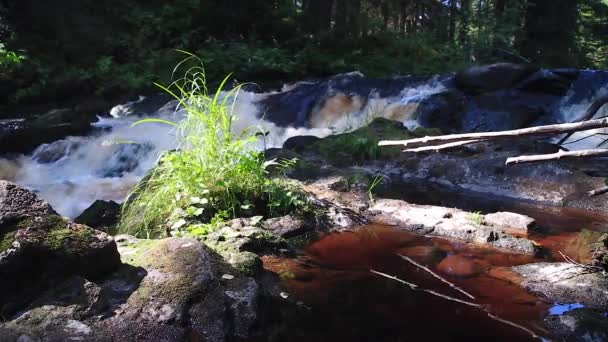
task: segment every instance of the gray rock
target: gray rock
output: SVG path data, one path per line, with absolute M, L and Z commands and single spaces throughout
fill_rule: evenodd
M 268 230 L 277 235 L 284 238 L 288 238 L 303 234 L 310 229 L 303 220 L 293 218 L 290 214 L 282 217 L 276 218 L 272 218 L 265 221 L 262 225 L 264 229 Z
M 426 235 L 441 236 L 460 240 L 471 243 L 488 245 L 494 247 L 508 249 L 516 253 L 534 254 L 538 253 L 538 247 L 530 240 L 513 236 L 495 228 L 483 225 L 483 216 L 458 210 L 441 207 L 413 205 L 403 201 L 398 200 L 378 199 L 370 208 L 371 214 L 381 221 L 396 225 L 400 228 Z
M 534 263 L 513 267 L 512 269 L 523 277 L 522 286 L 531 292 L 541 294 L 553 302 L 566 304 L 571 303 L 580 303 L 589 308 L 608 311 L 608 277 L 599 272 L 594 273 L 585 268 L 569 263 Z
M 2 228 L 8 224 L 16 222 L 24 219 L 40 217 L 51 215 L 56 213 L 46 201 L 40 199 L 32 192 L 18 185 L 6 181 L 0 180 L 0 234 L 7 231 Z
M 535 220 L 531 217 L 515 213 L 507 212 L 499 212 L 495 213 L 487 214 L 484 217 L 484 221 L 487 225 L 498 228 L 502 228 L 519 232 L 526 233 L 536 225 Z

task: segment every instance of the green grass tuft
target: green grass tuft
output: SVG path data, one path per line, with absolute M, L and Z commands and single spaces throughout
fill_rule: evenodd
M 119 231 L 141 237 L 152 238 L 161 237 L 174 232 L 186 231 L 190 226 L 187 222 L 194 221 L 203 223 L 242 216 L 262 215 L 267 217 L 300 210 L 306 206 L 306 200 L 296 187 L 283 179 L 268 177 L 267 167 L 278 163 L 264 160 L 264 154 L 256 150 L 257 141 L 256 130 L 248 129 L 242 132 L 234 132 L 231 127 L 235 117 L 232 112 L 234 103 L 239 92 L 239 87 L 223 92 L 228 76 L 214 95 L 208 95 L 204 70 L 200 59 L 188 53 L 187 62 L 196 61 L 198 65 L 187 70 L 184 77 L 174 82 L 169 87 L 159 86 L 176 98 L 187 111 L 186 118 L 177 123 L 165 122 L 176 127 L 178 150 L 163 155 L 158 164 L 130 195 L 123 208 Z M 142 124 L 159 120 L 143 120 L 135 124 Z

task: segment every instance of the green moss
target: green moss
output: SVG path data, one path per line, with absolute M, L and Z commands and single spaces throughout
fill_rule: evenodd
M 352 132 L 328 137 L 313 144 L 313 148 L 319 151 L 320 154 L 332 161 L 337 162 L 346 162 L 383 159 L 395 157 L 400 154 L 402 149 L 398 146 L 386 146 L 382 147 L 378 146 L 378 142 L 382 140 L 398 140 L 442 134 L 439 129 L 431 128 L 418 128 L 412 132 L 403 127 L 402 123 L 380 118 L 374 120 L 368 125 Z
M 9 249 L 12 245 L 14 241 L 15 232 L 13 231 L 14 232 L 9 232 L 5 234 L 4 235 L 0 241 L 0 253 L 1 253 Z
M 75 251 L 79 251 L 86 250 L 94 240 L 95 231 L 91 228 L 83 225 L 70 224 L 64 221 L 63 224 L 57 226 L 52 229 L 50 229 L 42 241 L 45 246 L 52 250 L 60 250 L 66 248 Z

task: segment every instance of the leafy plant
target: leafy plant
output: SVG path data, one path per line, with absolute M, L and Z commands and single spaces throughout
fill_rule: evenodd
M 484 215 L 480 212 L 472 212 L 467 214 L 467 219 L 472 222 L 478 225 L 482 225 L 485 223 L 484 220 Z
M 228 76 L 213 95 L 208 94 L 204 69 L 201 60 L 187 52 L 188 58 L 175 68 L 194 62 L 196 64 L 187 70 L 184 77 L 167 86 L 158 85 L 178 100 L 187 113 L 185 118 L 177 123 L 152 118 L 139 121 L 134 124 L 162 123 L 174 126 L 179 149 L 162 156 L 158 164 L 133 192 L 123 209 L 120 231 L 138 236 L 153 237 L 165 236 L 169 231 L 186 230 L 188 221 L 212 222 L 240 216 L 251 216 L 258 215 L 269 216 L 302 210 L 306 207 L 306 198 L 294 185 L 281 178 L 269 178 L 267 168 L 281 163 L 274 161 L 265 161 L 263 153 L 256 150 L 257 140 L 256 130 L 250 128 L 240 132 L 232 131 L 232 124 L 236 118 L 233 114 L 234 102 L 239 94 L 239 87 L 223 92 Z M 200 234 L 210 227 L 194 226 Z

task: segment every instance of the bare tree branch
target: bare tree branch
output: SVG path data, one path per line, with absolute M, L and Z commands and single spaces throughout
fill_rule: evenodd
M 590 191 L 587 193 L 589 197 L 591 197 L 598 196 L 603 194 L 608 193 L 608 186 L 594 190 Z
M 430 274 L 437 279 L 448 285 L 455 290 L 474 300 L 476 299 L 475 297 L 459 287 L 443 278 L 431 270 L 427 267 L 418 263 L 412 259 L 406 256 L 397 253 L 398 256 L 412 264 L 417 267 L 425 271 Z
M 549 154 L 535 155 L 512 157 L 507 159 L 506 165 L 544 161 L 567 159 L 589 158 L 594 157 L 601 157 L 608 156 L 608 149 L 592 149 L 588 150 L 571 151 L 567 152 L 561 149 L 558 153 Z
M 429 146 L 425 146 L 416 148 L 406 149 L 402 151 L 404 152 L 415 152 L 413 153 L 428 151 L 436 151 L 467 145 L 477 143 L 482 141 L 484 140 L 463 140 L 465 141 L 461 141 L 450 143 L 439 145 Z
M 402 145 L 406 147 L 411 147 L 432 146 L 439 143 L 449 143 L 473 140 L 487 140 L 506 139 L 525 136 L 546 135 L 553 135 L 557 134 L 575 132 L 608 127 L 608 118 L 607 118 L 575 123 L 556 124 L 504 131 L 475 133 L 455 134 L 439 136 L 429 136 L 420 138 L 396 141 L 391 141 L 383 140 L 378 143 L 379 146 Z

